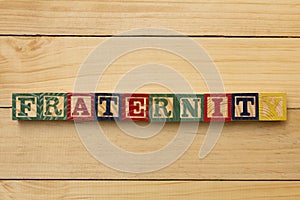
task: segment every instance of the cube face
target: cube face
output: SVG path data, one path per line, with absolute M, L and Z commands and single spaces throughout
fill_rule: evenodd
M 68 120 L 93 120 L 95 119 L 94 112 L 95 108 L 94 99 L 94 94 L 88 93 L 69 93 L 67 94 L 68 98 Z
M 160 122 L 169 121 L 179 121 L 179 110 L 178 106 L 177 99 L 174 94 L 150 94 L 150 99 L 149 103 L 150 103 L 149 113 L 150 117 L 150 121 L 156 121 Z
M 25 93 L 27 94 L 21 93 L 16 93 L 12 95 L 12 119 L 15 120 L 40 120 L 41 106 L 39 106 L 40 94 L 41 93 L 31 93 L 33 94 Z
M 259 120 L 259 102 L 258 93 L 235 93 L 237 94 L 232 94 L 232 120 Z
M 112 120 L 117 121 L 121 120 L 122 110 L 121 94 L 109 93 L 96 93 L 95 96 L 95 109 L 96 119 L 101 120 Z
M 67 106 L 68 108 L 67 94 L 65 93 L 41 93 L 40 100 L 39 100 L 41 108 L 41 119 L 44 120 L 67 120 Z
M 177 99 L 178 105 L 175 105 L 175 108 L 179 108 L 179 112 L 178 117 L 179 117 L 179 121 L 203 121 L 204 117 L 204 95 L 196 94 L 177 94 L 175 95 Z
M 260 93 L 259 96 L 259 120 L 264 121 L 283 121 L 287 119 L 287 109 L 286 94 L 284 93 Z
M 148 121 L 149 119 L 149 95 L 147 94 L 123 94 L 122 97 L 122 120 L 142 121 Z
M 232 109 L 232 103 L 231 94 L 205 94 L 204 97 L 204 111 L 204 121 L 231 121 Z

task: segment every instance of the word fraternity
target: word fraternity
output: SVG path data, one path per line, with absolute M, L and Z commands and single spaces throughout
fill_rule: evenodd
M 245 120 L 268 121 L 283 121 L 287 119 L 286 97 L 286 93 L 243 93 L 221 94 L 140 94 L 136 93 L 132 94 L 106 93 L 14 93 L 12 96 L 12 120 L 115 120 L 117 121 L 122 120 L 145 121 L 157 122 L 166 121 L 174 122 L 183 121 L 236 121 Z

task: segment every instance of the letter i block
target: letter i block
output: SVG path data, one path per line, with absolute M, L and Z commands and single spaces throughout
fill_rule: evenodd
M 260 93 L 259 96 L 259 120 L 264 121 L 283 121 L 287 119 L 287 111 L 286 94 L 284 93 Z
M 67 94 L 68 98 L 68 120 L 93 120 L 95 119 L 94 114 L 94 104 L 94 94 L 88 93 L 69 93 Z
M 108 93 L 96 93 L 95 96 L 95 105 L 96 119 L 99 120 L 113 120 L 117 121 L 121 120 L 121 113 L 122 109 L 121 100 L 121 96 L 120 94 Z
M 179 121 L 203 121 L 204 117 L 204 95 L 196 94 L 176 94 L 177 102 L 179 103 L 179 105 L 175 105 L 175 108 L 179 108 Z
M 40 93 L 31 93 L 33 94 L 25 93 L 27 94 L 21 93 L 14 93 L 16 94 L 12 94 L 12 119 L 15 120 L 39 120 L 40 118 L 41 108 L 39 105 Z
M 179 107 L 175 105 L 179 105 L 179 103 L 175 102 L 178 100 L 177 99 L 174 94 L 150 94 L 150 107 L 149 109 L 150 121 L 156 121 L 160 122 L 171 121 L 179 121 Z
M 231 121 L 232 110 L 232 105 L 231 94 L 205 94 L 204 97 L 204 101 L 205 103 L 204 108 L 205 112 L 204 117 L 204 121 Z
M 39 107 L 40 105 L 42 111 L 41 118 L 43 120 L 67 120 L 67 104 L 68 106 L 67 97 L 67 93 L 41 93 L 41 97 L 39 101 Z
M 259 120 L 259 114 L 258 110 L 259 106 L 259 102 L 258 93 L 235 93 L 237 94 L 232 94 L 232 119 L 233 121 L 240 120 Z
M 148 121 L 149 119 L 149 94 L 123 94 L 122 97 L 122 120 L 145 121 Z

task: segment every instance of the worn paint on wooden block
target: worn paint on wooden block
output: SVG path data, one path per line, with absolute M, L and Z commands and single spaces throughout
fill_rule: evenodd
M 123 94 L 122 97 L 122 120 L 145 121 L 148 121 L 149 119 L 149 94 Z
M 174 102 L 176 102 L 175 107 L 175 112 L 179 109 L 179 114 L 178 112 L 179 120 L 180 121 L 203 121 L 204 117 L 204 95 L 200 94 L 176 94 L 177 101 Z M 177 103 L 178 101 L 179 105 Z
M 236 94 L 232 94 L 232 119 L 233 121 L 240 120 L 258 120 L 259 118 L 259 114 L 258 110 L 259 104 L 258 93 L 234 93 Z
M 41 107 L 39 104 L 40 98 L 40 93 L 16 93 L 12 94 L 12 119 L 15 120 L 38 120 L 40 119 Z
M 150 121 L 158 121 L 162 122 L 167 121 L 179 121 L 179 108 L 175 106 L 179 104 L 176 103 L 177 99 L 174 94 L 150 94 L 150 102 L 149 100 L 150 107 L 149 109 Z
M 121 96 L 120 94 L 110 93 L 96 93 L 95 96 L 95 105 L 96 119 L 101 120 L 113 120 L 117 121 L 121 120 L 122 109 Z
M 94 94 L 90 93 L 69 93 L 67 94 L 68 98 L 68 120 L 93 120 L 95 119 L 94 112 L 94 97 L 95 99 Z
M 44 120 L 67 120 L 67 104 L 68 106 L 67 97 L 67 93 L 41 93 L 41 97 L 39 100 L 39 106 L 41 106 L 42 110 L 41 119 Z
M 262 121 L 283 121 L 287 119 L 287 111 L 286 104 L 287 106 L 286 98 L 286 94 L 284 93 L 260 93 L 259 96 L 259 120 Z
M 204 121 L 231 121 L 232 109 L 232 105 L 231 94 L 205 94 L 204 97 Z

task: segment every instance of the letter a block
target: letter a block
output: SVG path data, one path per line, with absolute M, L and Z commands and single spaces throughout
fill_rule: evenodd
M 101 120 L 113 120 L 117 121 L 121 120 L 121 113 L 122 109 L 121 102 L 121 96 L 120 94 L 108 93 L 96 93 L 95 96 L 95 103 L 96 119 Z
M 179 105 L 176 103 L 177 99 L 174 94 L 150 94 L 150 109 L 149 107 L 150 115 L 150 121 L 156 121 L 160 122 L 169 121 L 179 121 L 179 116 L 178 118 L 179 112 L 179 108 L 175 105 Z
M 94 104 L 94 94 L 88 93 L 69 93 L 67 94 L 68 98 L 68 120 L 94 120 Z
M 205 113 L 205 121 L 231 121 L 232 107 L 232 105 L 231 94 L 206 94 L 204 95 L 205 109 L 204 107 Z
M 39 120 L 40 118 L 41 108 L 39 105 L 39 103 L 40 93 L 34 93 L 30 94 L 26 93 L 27 94 L 18 93 L 16 93 L 12 95 L 12 119 L 15 120 Z
M 123 94 L 122 97 L 122 120 L 144 121 L 148 121 L 149 119 L 149 95 L 147 94 Z
M 232 94 L 232 119 L 233 121 L 240 120 L 257 120 L 259 119 L 259 115 L 258 111 L 259 105 L 258 93 L 235 93 L 237 94 Z
M 41 119 L 44 120 L 67 120 L 67 104 L 68 106 L 67 98 L 67 94 L 65 93 L 41 93 L 41 97 L 39 100 L 39 105 L 41 108 L 42 112 Z
M 287 110 L 286 105 L 287 107 L 286 98 L 286 94 L 284 93 L 260 93 L 259 96 L 259 120 L 262 121 L 283 121 L 287 119 Z
M 199 94 L 177 94 L 175 95 L 178 101 L 179 105 L 175 105 L 175 108 L 179 108 L 180 109 L 179 114 L 179 121 L 203 121 L 204 117 L 204 96 Z

